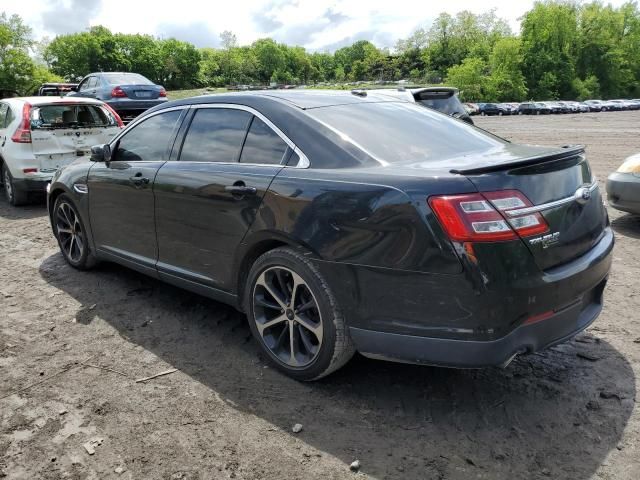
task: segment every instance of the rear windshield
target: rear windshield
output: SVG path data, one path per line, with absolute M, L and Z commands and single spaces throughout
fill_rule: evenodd
M 457 113 L 462 114 L 466 113 L 466 112 L 462 104 L 456 95 L 452 92 L 445 91 L 439 92 L 423 92 L 417 95 L 416 101 L 421 104 L 447 114 L 452 115 Z
M 386 164 L 414 161 L 437 160 L 486 150 L 504 144 L 502 140 L 465 123 L 409 103 L 383 102 L 385 103 L 365 103 L 310 109 L 306 112 L 338 133 L 342 137 L 354 143 L 360 148 L 379 161 Z
M 141 75 L 133 73 L 103 73 L 104 77 L 110 85 L 153 85 L 153 83 L 145 77 Z
M 54 105 L 47 105 L 33 108 L 31 115 L 31 129 L 80 128 L 117 126 L 117 122 L 113 114 L 103 107 L 98 105 L 72 104 L 58 104 Z

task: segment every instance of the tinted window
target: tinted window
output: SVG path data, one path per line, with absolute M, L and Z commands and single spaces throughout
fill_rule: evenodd
M 243 148 L 240 161 L 244 163 L 269 164 L 280 164 L 287 148 L 287 144 L 266 124 L 259 117 L 254 117 Z
M 466 113 L 463 106 L 456 95 L 450 92 L 426 92 L 419 94 L 419 103 L 436 110 L 451 115 L 458 113 Z
M 133 73 L 104 73 L 103 76 L 107 81 L 111 85 L 153 85 L 153 83 L 145 77 L 141 75 Z
M 174 134 L 181 111 L 175 110 L 168 112 L 156 115 L 146 120 L 135 126 L 119 140 L 115 158 L 118 161 L 158 161 L 167 160 L 170 143 L 173 139 Z
M 214 108 L 197 110 L 190 126 L 183 145 L 180 157 L 180 161 L 211 162 L 237 162 L 245 135 L 252 115 L 246 111 L 230 109 Z
M 502 145 L 502 141 L 468 124 L 451 119 L 416 105 L 395 103 L 365 103 L 350 105 L 343 105 L 306 110 L 308 114 L 326 124 L 345 136 L 370 155 L 384 163 L 432 161 L 483 151 Z

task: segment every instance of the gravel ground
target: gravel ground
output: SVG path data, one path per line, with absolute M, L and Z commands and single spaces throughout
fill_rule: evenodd
M 220 478 L 263 479 L 367 478 L 438 479 L 567 478 L 640 479 L 640 419 L 636 378 L 640 371 L 640 267 L 638 258 L 640 219 L 609 210 L 617 237 L 613 270 L 605 295 L 605 309 L 597 322 L 578 338 L 542 353 L 519 358 L 506 369 L 463 371 L 385 363 L 356 357 L 345 369 L 317 383 L 297 383 L 267 367 L 252 340 L 244 317 L 228 307 L 172 287 L 117 266 L 106 264 L 89 273 L 74 271 L 64 263 L 50 232 L 43 205 L 12 209 L 2 199 L 0 209 L 0 476 L 12 479 L 216 479 Z M 586 143 L 591 164 L 602 183 L 628 154 L 640 151 L 640 111 L 543 117 L 478 118 L 478 125 L 515 141 L 542 144 Z M 174 368 L 178 371 L 140 384 L 134 380 Z M 358 458 L 360 473 L 350 472 L 349 465 Z M 304 427 L 298 434 L 291 431 L 297 422 Z

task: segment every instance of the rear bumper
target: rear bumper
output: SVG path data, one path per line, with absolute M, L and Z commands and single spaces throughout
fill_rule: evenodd
M 359 352 L 365 356 L 372 358 L 411 363 L 434 365 L 458 368 L 477 368 L 507 364 L 515 355 L 538 351 L 569 339 L 589 326 L 602 311 L 602 293 L 607 280 L 603 280 L 596 288 L 584 295 L 585 299 L 557 313 L 551 317 L 533 324 L 521 326 L 502 338 L 491 341 L 477 341 L 422 337 L 373 331 L 356 328 L 349 329 L 351 336 Z
M 613 232 L 607 227 L 598 243 L 581 256 L 568 263 L 543 271 L 536 267 L 501 270 L 508 262 L 503 258 L 520 259 L 526 266 L 529 251 L 504 250 L 484 264 L 476 282 L 472 270 L 464 274 L 442 275 L 321 262 L 316 263 L 327 279 L 347 320 L 356 349 L 366 356 L 404 362 L 470 368 L 504 364 L 515 354 L 536 351 L 568 339 L 588 326 L 601 312 L 603 292 L 612 262 L 614 242 Z M 525 245 L 512 241 L 514 249 L 526 249 Z M 499 277 L 499 283 L 489 281 Z
M 608 177 L 606 187 L 609 205 L 614 208 L 629 213 L 640 214 L 640 176 L 637 176 L 632 173 L 623 173 L 615 172 Z
M 46 194 L 46 189 L 47 185 L 50 181 L 50 179 L 14 179 L 14 188 L 18 191 L 29 193 L 39 193 Z
M 108 101 L 106 103 L 111 107 L 118 112 L 124 112 L 132 110 L 146 110 L 158 105 L 162 104 L 168 101 L 165 97 L 164 99 L 142 100 L 135 99 L 137 100 Z

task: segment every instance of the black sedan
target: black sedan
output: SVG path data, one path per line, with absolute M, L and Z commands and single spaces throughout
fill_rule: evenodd
M 528 102 L 528 103 L 521 103 L 518 109 L 518 114 L 523 115 L 535 115 L 548 114 L 552 113 L 552 109 L 543 103 Z
M 506 365 L 515 355 L 535 351 L 570 338 L 588 326 L 601 312 L 603 291 L 611 263 L 614 240 L 597 185 L 581 146 L 554 148 L 515 145 L 440 113 L 383 95 L 339 92 L 269 91 L 197 97 L 168 103 L 144 113 L 108 145 L 94 147 L 91 161 L 82 159 L 58 172 L 49 187 L 48 204 L 53 231 L 68 264 L 85 270 L 99 261 L 112 261 L 229 304 L 246 313 L 252 331 L 264 353 L 278 368 L 297 379 L 310 380 L 325 376 L 345 364 L 356 350 L 371 358 L 459 367 Z
M 511 108 L 504 105 L 505 104 L 487 103 L 479 104 L 479 109 L 480 115 L 485 116 L 500 115 L 498 116 L 507 115 L 511 115 L 512 113 Z

